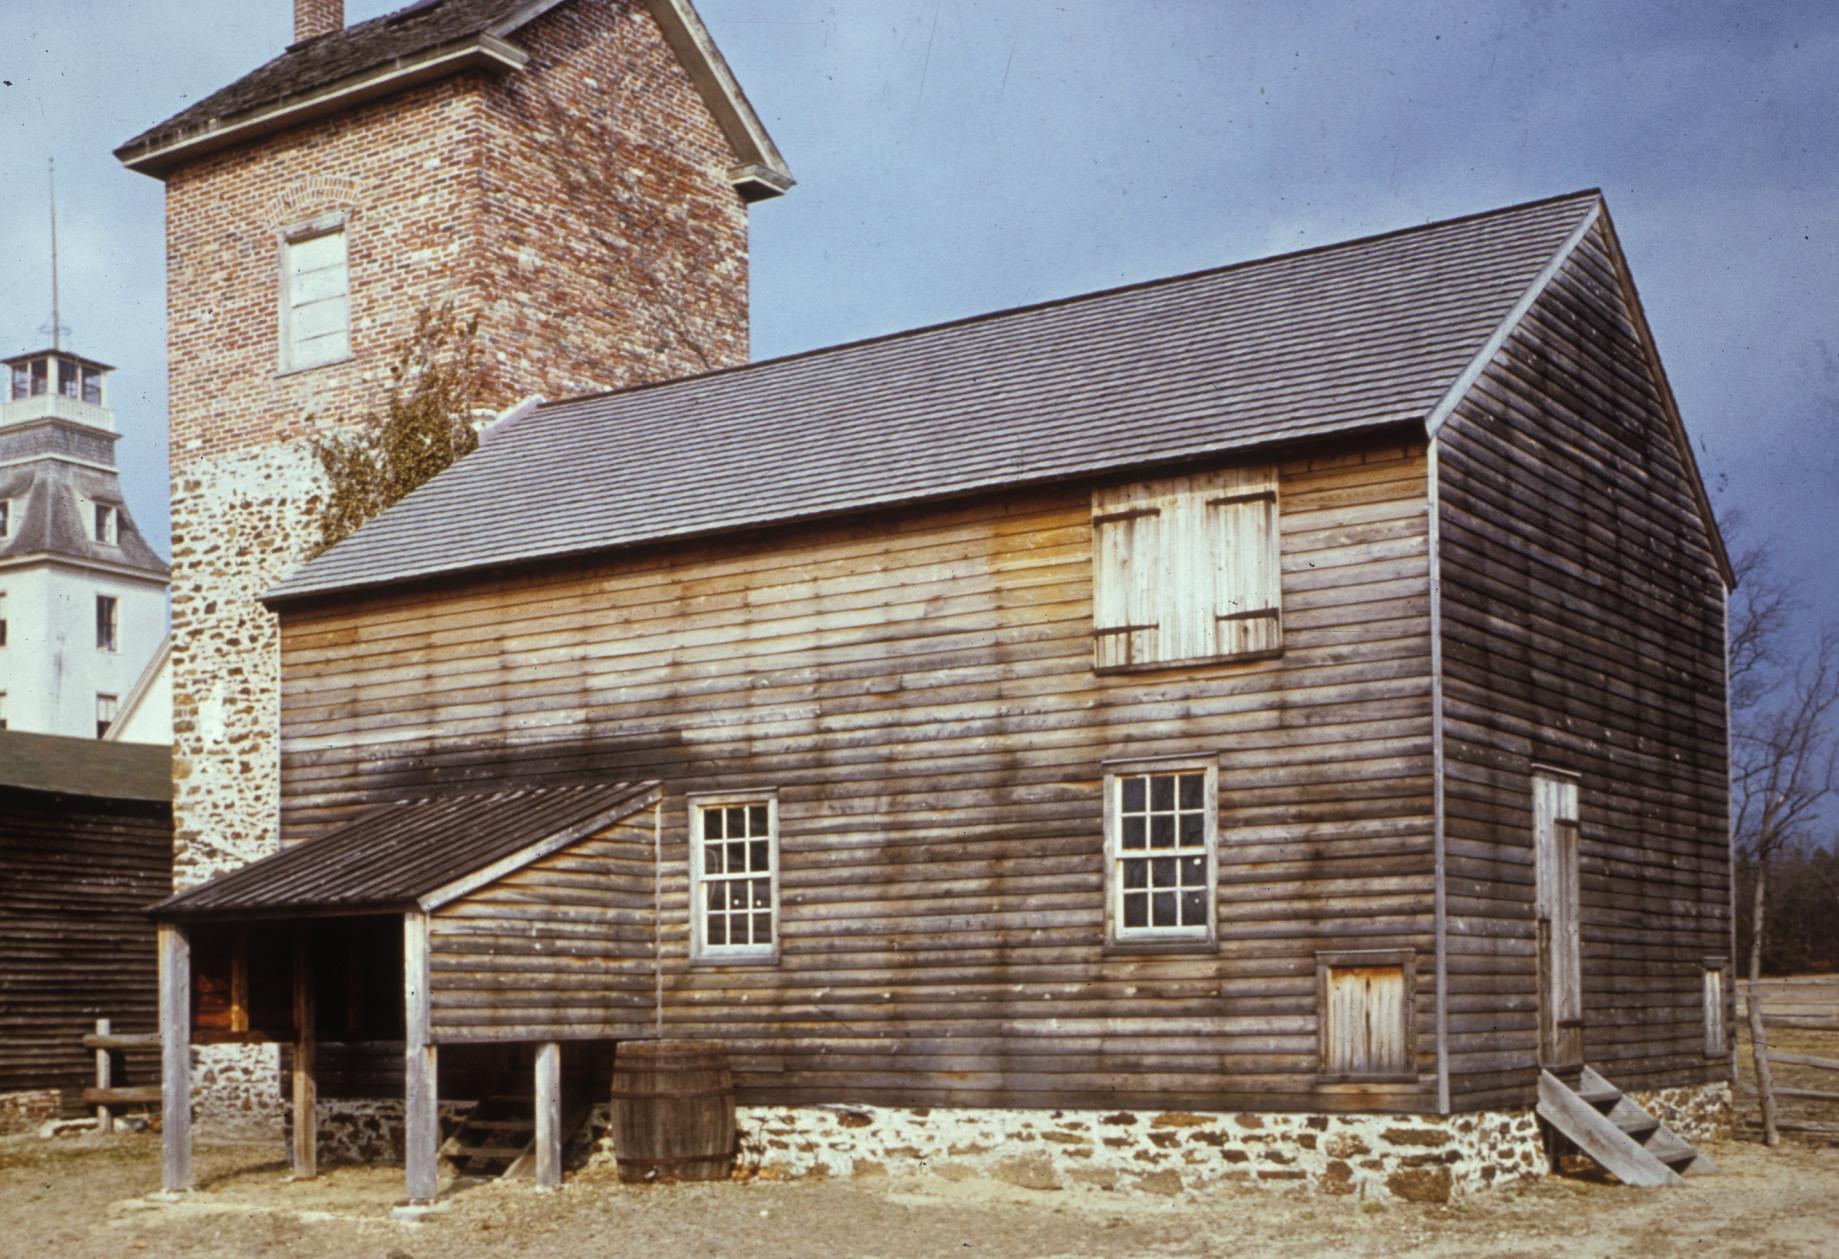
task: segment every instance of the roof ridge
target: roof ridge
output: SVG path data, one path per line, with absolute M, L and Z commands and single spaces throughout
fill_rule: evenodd
M 1599 187 L 1587 188 L 1482 211 L 1269 255 L 999 309 L 789 353 L 755 361 L 657 381 L 645 382 L 560 398 L 539 405 L 540 412 L 598 399 L 634 394 L 715 379 L 835 353 L 998 320 L 1013 316 L 1086 303 L 1134 292 L 1146 291 L 1260 266 L 1359 247 L 1492 218 L 1508 216 L 1587 197 L 1603 198 Z

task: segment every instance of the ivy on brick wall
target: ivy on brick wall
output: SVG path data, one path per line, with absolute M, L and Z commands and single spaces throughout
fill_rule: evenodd
M 372 411 L 360 424 L 312 438 L 313 452 L 329 481 L 318 518 L 319 538 L 314 554 L 324 552 L 473 449 L 479 444 L 473 418 L 481 381 L 477 343 L 478 318 L 462 319 L 450 303 L 418 312 L 414 330 L 399 349 L 380 413 Z

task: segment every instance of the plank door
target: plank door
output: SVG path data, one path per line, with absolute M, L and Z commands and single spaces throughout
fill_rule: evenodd
M 1579 839 L 1577 783 L 1573 780 L 1535 774 L 1534 781 L 1536 913 L 1540 1014 L 1539 1062 L 1548 1069 L 1582 1066 L 1584 1021 L 1581 976 L 1578 849 Z

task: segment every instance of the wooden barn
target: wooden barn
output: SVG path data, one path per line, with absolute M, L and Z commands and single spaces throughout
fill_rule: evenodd
M 171 778 L 169 748 L 0 730 L 0 1111 L 1 1131 L 60 1113 L 81 1113 L 81 1090 L 96 1083 L 96 1053 L 82 1044 L 99 1019 L 109 1019 L 114 1034 L 145 1037 L 156 1031 L 155 929 L 142 911 L 172 890 Z M 128 1055 L 126 1084 L 153 1085 L 160 1079 L 157 1054 L 138 1050 Z
M 402 1061 L 410 1198 L 432 1198 L 448 1065 L 489 1050 L 535 1078 L 536 1157 L 553 1183 L 567 1074 L 625 1039 L 720 1041 L 767 1159 L 809 1137 L 844 1160 L 948 1143 L 1133 1159 L 1202 1180 L 1214 1170 L 1338 1185 L 1406 1173 L 1470 1184 L 1526 1163 L 1535 1110 L 1591 1153 L 1670 1177 L 1696 1154 L 1624 1092 L 1686 1132 L 1728 1097 L 1730 906 L 1725 658 L 1726 556 L 1607 208 L 1595 191 L 646 387 L 507 412 L 472 455 L 268 593 L 282 638 L 281 853 L 174 897 L 160 908 L 168 1063 L 182 1064 L 193 1028 L 295 1042 L 295 1099 L 311 1113 L 316 1042 L 330 1038 Z M 169 1126 L 169 1185 L 188 1182 L 182 1125 Z M 229 997 L 190 1019 L 192 978 Z M 312 1166 L 315 1124 L 301 1124 L 295 1158 Z

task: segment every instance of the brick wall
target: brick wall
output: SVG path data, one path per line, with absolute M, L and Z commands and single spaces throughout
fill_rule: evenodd
M 353 422 L 378 405 L 394 355 L 422 307 L 446 300 L 479 317 L 489 405 L 500 408 L 533 391 L 552 398 L 739 363 L 746 358 L 746 209 L 725 178 L 734 156 L 640 0 L 580 0 L 554 10 L 515 38 L 533 54 L 527 70 L 501 78 L 474 72 L 199 159 L 171 174 L 167 188 L 174 658 L 175 881 L 185 886 L 263 854 L 275 844 L 278 777 L 276 625 L 256 597 L 301 559 L 311 541 L 320 480 L 306 440 L 314 430 Z M 351 358 L 294 374 L 277 372 L 279 231 L 329 212 L 345 216 L 350 264 Z

